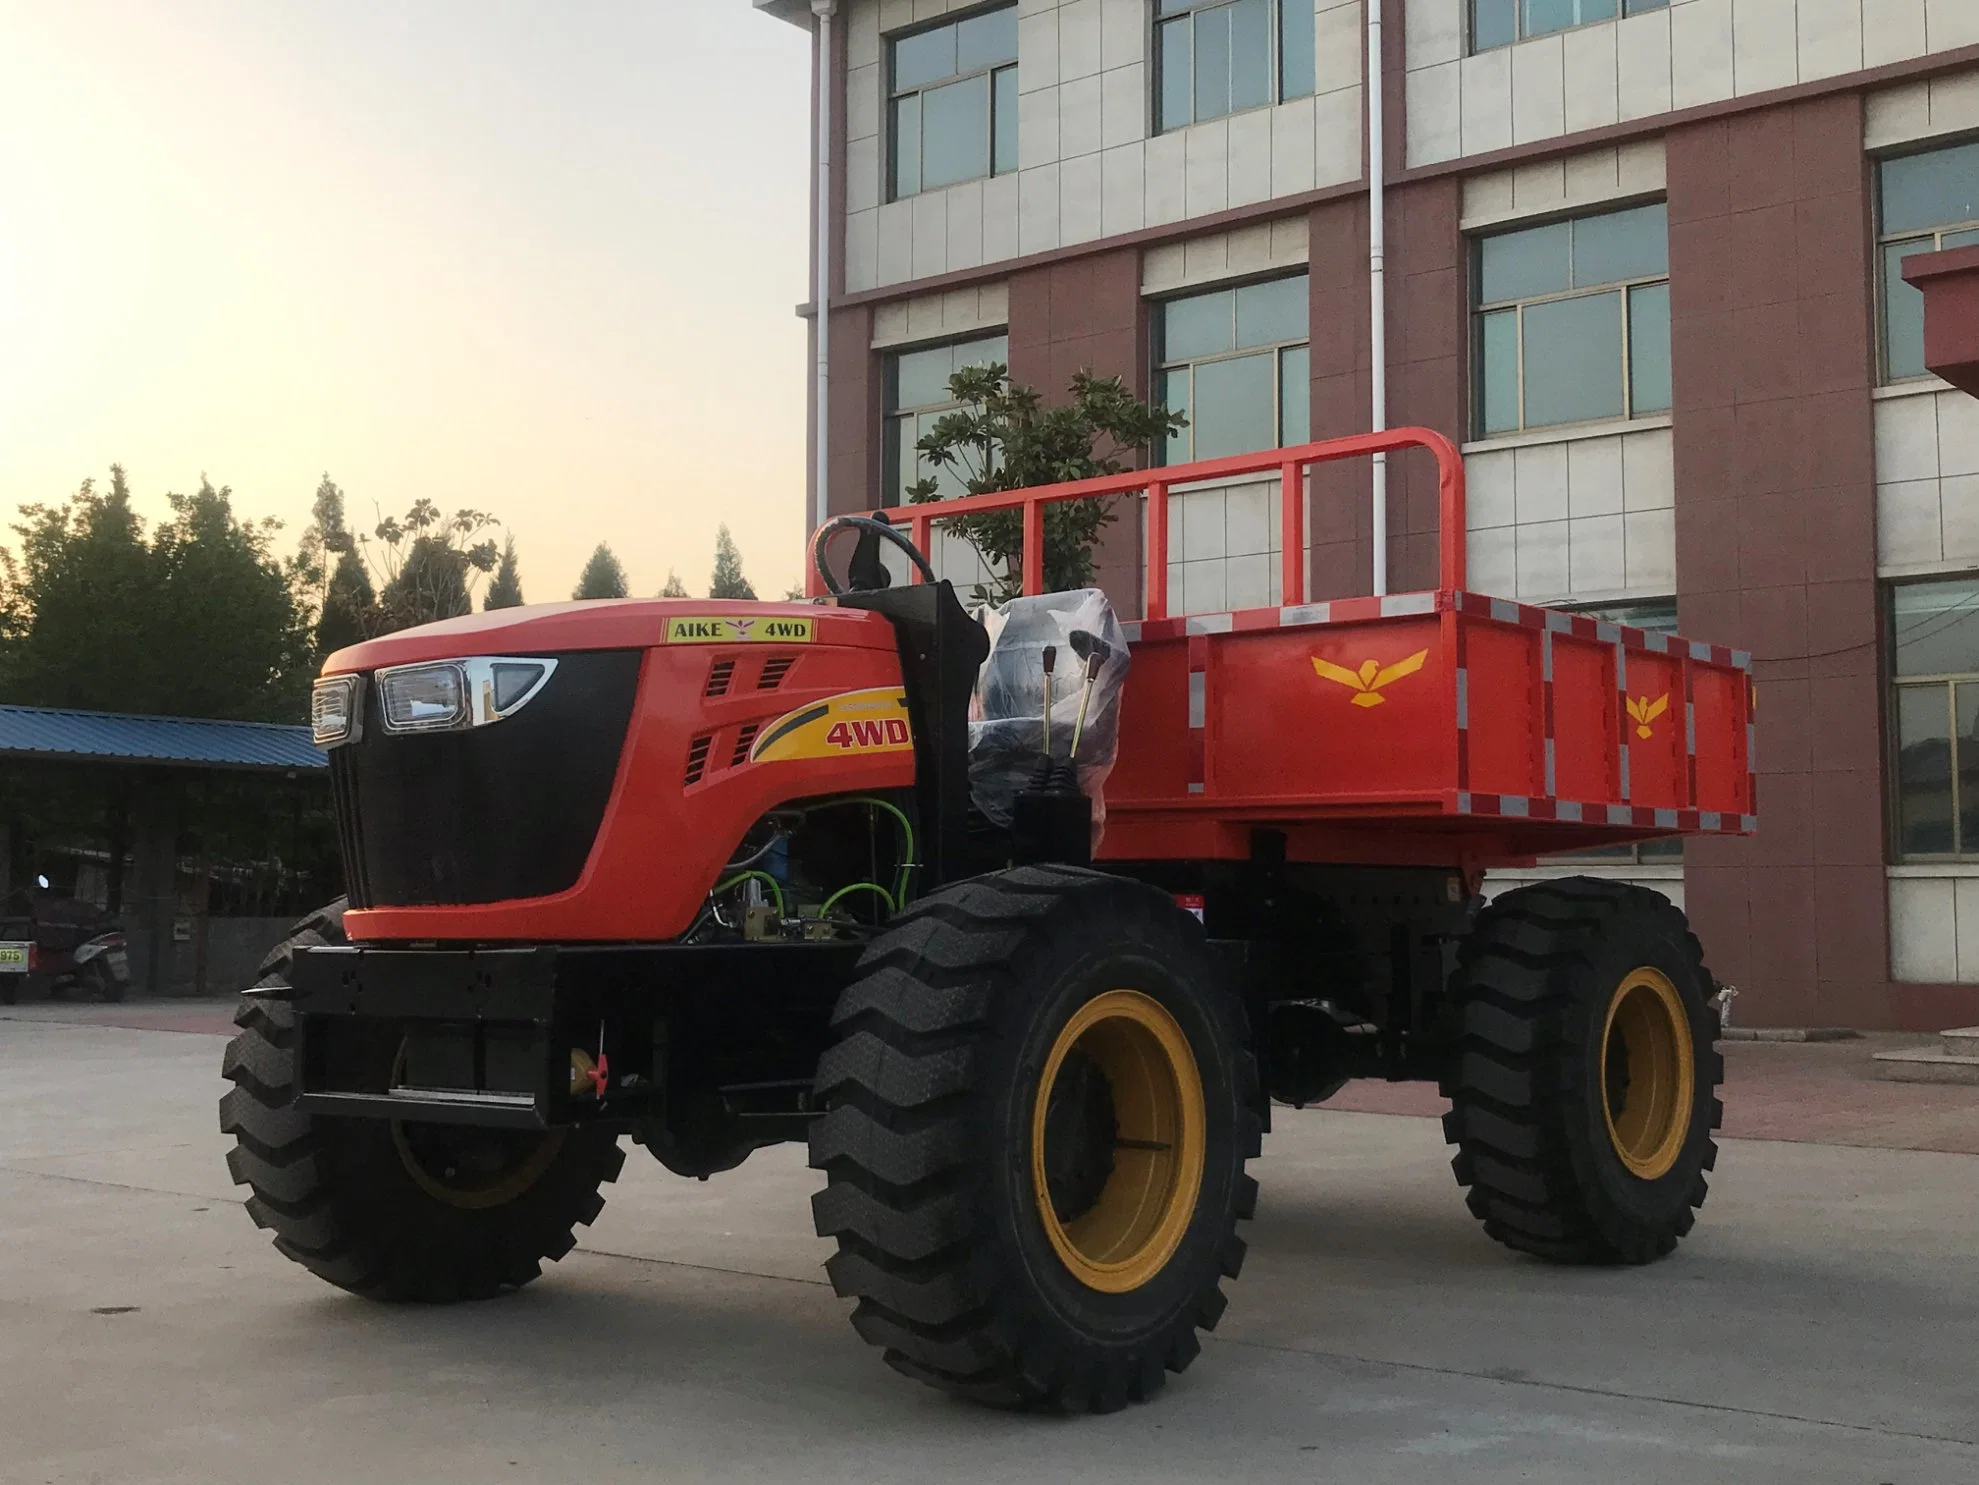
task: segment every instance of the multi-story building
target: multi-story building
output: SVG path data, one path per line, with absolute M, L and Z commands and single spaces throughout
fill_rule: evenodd
M 1979 0 L 1381 0 L 1388 418 L 1459 438 L 1469 474 L 1469 585 L 1482 591 L 1671 626 L 1755 653 L 1762 829 L 1757 839 L 1686 841 L 1572 868 L 1633 876 L 1683 901 L 1748 1023 L 1924 1027 L 1979 1021 L 1979 406 L 1924 372 L 1919 301 L 1897 269 L 1906 254 L 1979 241 Z M 1367 20 L 1361 0 L 755 0 L 813 30 L 830 10 L 826 486 L 831 511 L 897 500 L 952 367 L 996 359 L 1047 392 L 1087 367 L 1190 414 L 1171 460 L 1364 431 L 1371 416 Z M 1176 611 L 1210 612 L 1276 601 L 1275 485 L 1267 480 L 1179 497 L 1170 588 Z M 1319 597 L 1367 591 L 1371 562 L 1367 475 L 1328 470 L 1309 493 L 1309 592 Z M 1435 508 L 1427 461 L 1400 455 L 1389 476 L 1389 570 L 1396 590 L 1433 584 Z M 1118 602 L 1136 605 L 1137 534 L 1131 511 L 1111 535 L 1102 570 Z

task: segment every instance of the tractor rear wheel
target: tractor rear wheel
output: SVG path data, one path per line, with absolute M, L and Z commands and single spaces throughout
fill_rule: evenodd
M 1126 879 L 1069 867 L 1032 866 L 989 874 L 936 892 L 902 914 L 869 947 L 833 1018 L 835 1042 L 820 1061 L 818 1088 L 828 1111 L 811 1133 L 810 1161 L 830 1178 L 813 1202 L 818 1231 L 839 1244 L 827 1268 L 837 1293 L 858 1300 L 852 1323 L 898 1370 L 943 1389 L 995 1404 L 1102 1413 L 1148 1397 L 1200 1352 L 1195 1330 L 1213 1328 L 1225 1307 L 1219 1281 L 1237 1275 L 1246 1249 L 1235 1224 L 1253 1212 L 1257 1188 L 1243 1166 L 1259 1147 L 1257 1076 L 1234 996 L 1194 921 L 1160 891 Z
M 344 942 L 341 901 L 303 921 L 263 964 L 255 994 L 245 997 L 234 1021 L 241 1029 L 227 1048 L 222 1074 L 235 1085 L 220 1101 L 220 1128 L 236 1138 L 227 1162 L 234 1181 L 252 1188 L 246 1207 L 256 1224 L 273 1232 L 275 1248 L 329 1282 L 374 1299 L 442 1302 L 490 1297 L 539 1277 L 541 1260 L 560 1258 L 574 1246 L 573 1224 L 592 1222 L 604 1205 L 598 1187 L 615 1178 L 625 1159 L 613 1136 L 592 1131 L 514 1132 L 368 1119 L 318 1118 L 296 1110 L 295 1016 L 282 995 L 297 948 Z M 387 1037 L 379 1054 L 389 1062 L 398 1052 Z
M 1690 1229 L 1705 1198 L 1722 1108 L 1715 1094 L 1723 1075 L 1711 978 L 1683 914 L 1662 896 L 1634 885 L 1573 877 L 1513 890 L 1486 906 L 1462 945 L 1452 991 L 1461 1032 L 1441 1087 L 1452 1106 L 1443 1123 L 1469 1208 L 1492 1238 L 1515 1249 L 1558 1261 L 1640 1264 L 1668 1254 Z

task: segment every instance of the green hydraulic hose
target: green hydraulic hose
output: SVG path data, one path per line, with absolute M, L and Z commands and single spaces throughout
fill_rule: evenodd
M 826 899 L 819 909 L 819 915 L 821 919 L 828 915 L 833 906 L 843 898 L 856 892 L 869 891 L 878 894 L 886 904 L 890 916 L 897 910 L 895 899 L 882 885 L 872 882 L 856 882 L 843 887 Z
M 768 873 L 758 870 L 745 871 L 717 884 L 713 891 L 717 894 L 728 890 L 748 880 L 754 879 L 766 883 L 774 897 L 779 917 L 787 916 L 785 897 L 780 883 Z

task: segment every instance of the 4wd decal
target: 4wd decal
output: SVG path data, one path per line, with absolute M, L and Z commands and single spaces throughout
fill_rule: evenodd
M 809 617 L 746 617 L 705 616 L 701 617 L 671 617 L 667 622 L 666 641 L 673 644 L 766 642 L 771 643 L 810 643 L 815 637 L 815 621 Z
M 887 687 L 844 693 L 789 712 L 764 727 L 750 754 L 750 762 L 790 761 L 909 751 L 914 746 L 903 687 Z

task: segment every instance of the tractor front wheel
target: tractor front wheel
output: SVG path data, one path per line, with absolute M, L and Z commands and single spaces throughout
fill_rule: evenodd
M 613 1136 L 589 1130 L 508 1131 L 354 1118 L 316 1118 L 296 1110 L 295 1017 L 282 995 L 296 948 L 344 941 L 341 902 L 305 920 L 264 962 L 256 994 L 245 997 L 234 1021 L 241 1028 L 227 1048 L 222 1074 L 235 1085 L 220 1101 L 220 1127 L 236 1139 L 227 1164 L 235 1181 L 252 1189 L 246 1207 L 256 1224 L 273 1232 L 275 1248 L 328 1282 L 371 1298 L 436 1302 L 486 1298 L 527 1283 L 574 1246 L 573 1224 L 591 1222 L 603 1207 L 598 1187 L 616 1177 L 625 1159 Z M 398 1055 L 397 1040 L 389 1035 L 377 1040 L 383 1075 Z
M 1640 1264 L 1668 1254 L 1692 1227 L 1715 1159 L 1722 1061 L 1714 1046 L 1718 1025 L 1710 977 L 1682 912 L 1644 887 L 1573 877 L 1513 890 L 1486 906 L 1461 947 L 1453 992 L 1460 1035 L 1441 1085 L 1452 1106 L 1444 1121 L 1469 1208 L 1492 1238 L 1515 1249 L 1558 1261 Z
M 1233 996 L 1195 921 L 1152 887 L 1085 869 L 1035 866 L 990 874 L 934 893 L 897 918 L 861 959 L 861 977 L 843 992 L 817 1082 L 828 1111 L 811 1134 L 811 1162 L 830 1178 L 813 1203 L 819 1232 L 839 1245 L 827 1269 L 838 1293 L 858 1300 L 852 1323 L 898 1370 L 943 1389 L 992 1403 L 1100 1413 L 1149 1396 L 1200 1352 L 1196 1331 L 1213 1327 L 1225 1306 L 1219 1281 L 1237 1275 L 1245 1250 L 1235 1224 L 1255 1208 L 1256 1186 L 1243 1167 L 1259 1146 L 1257 1077 Z

